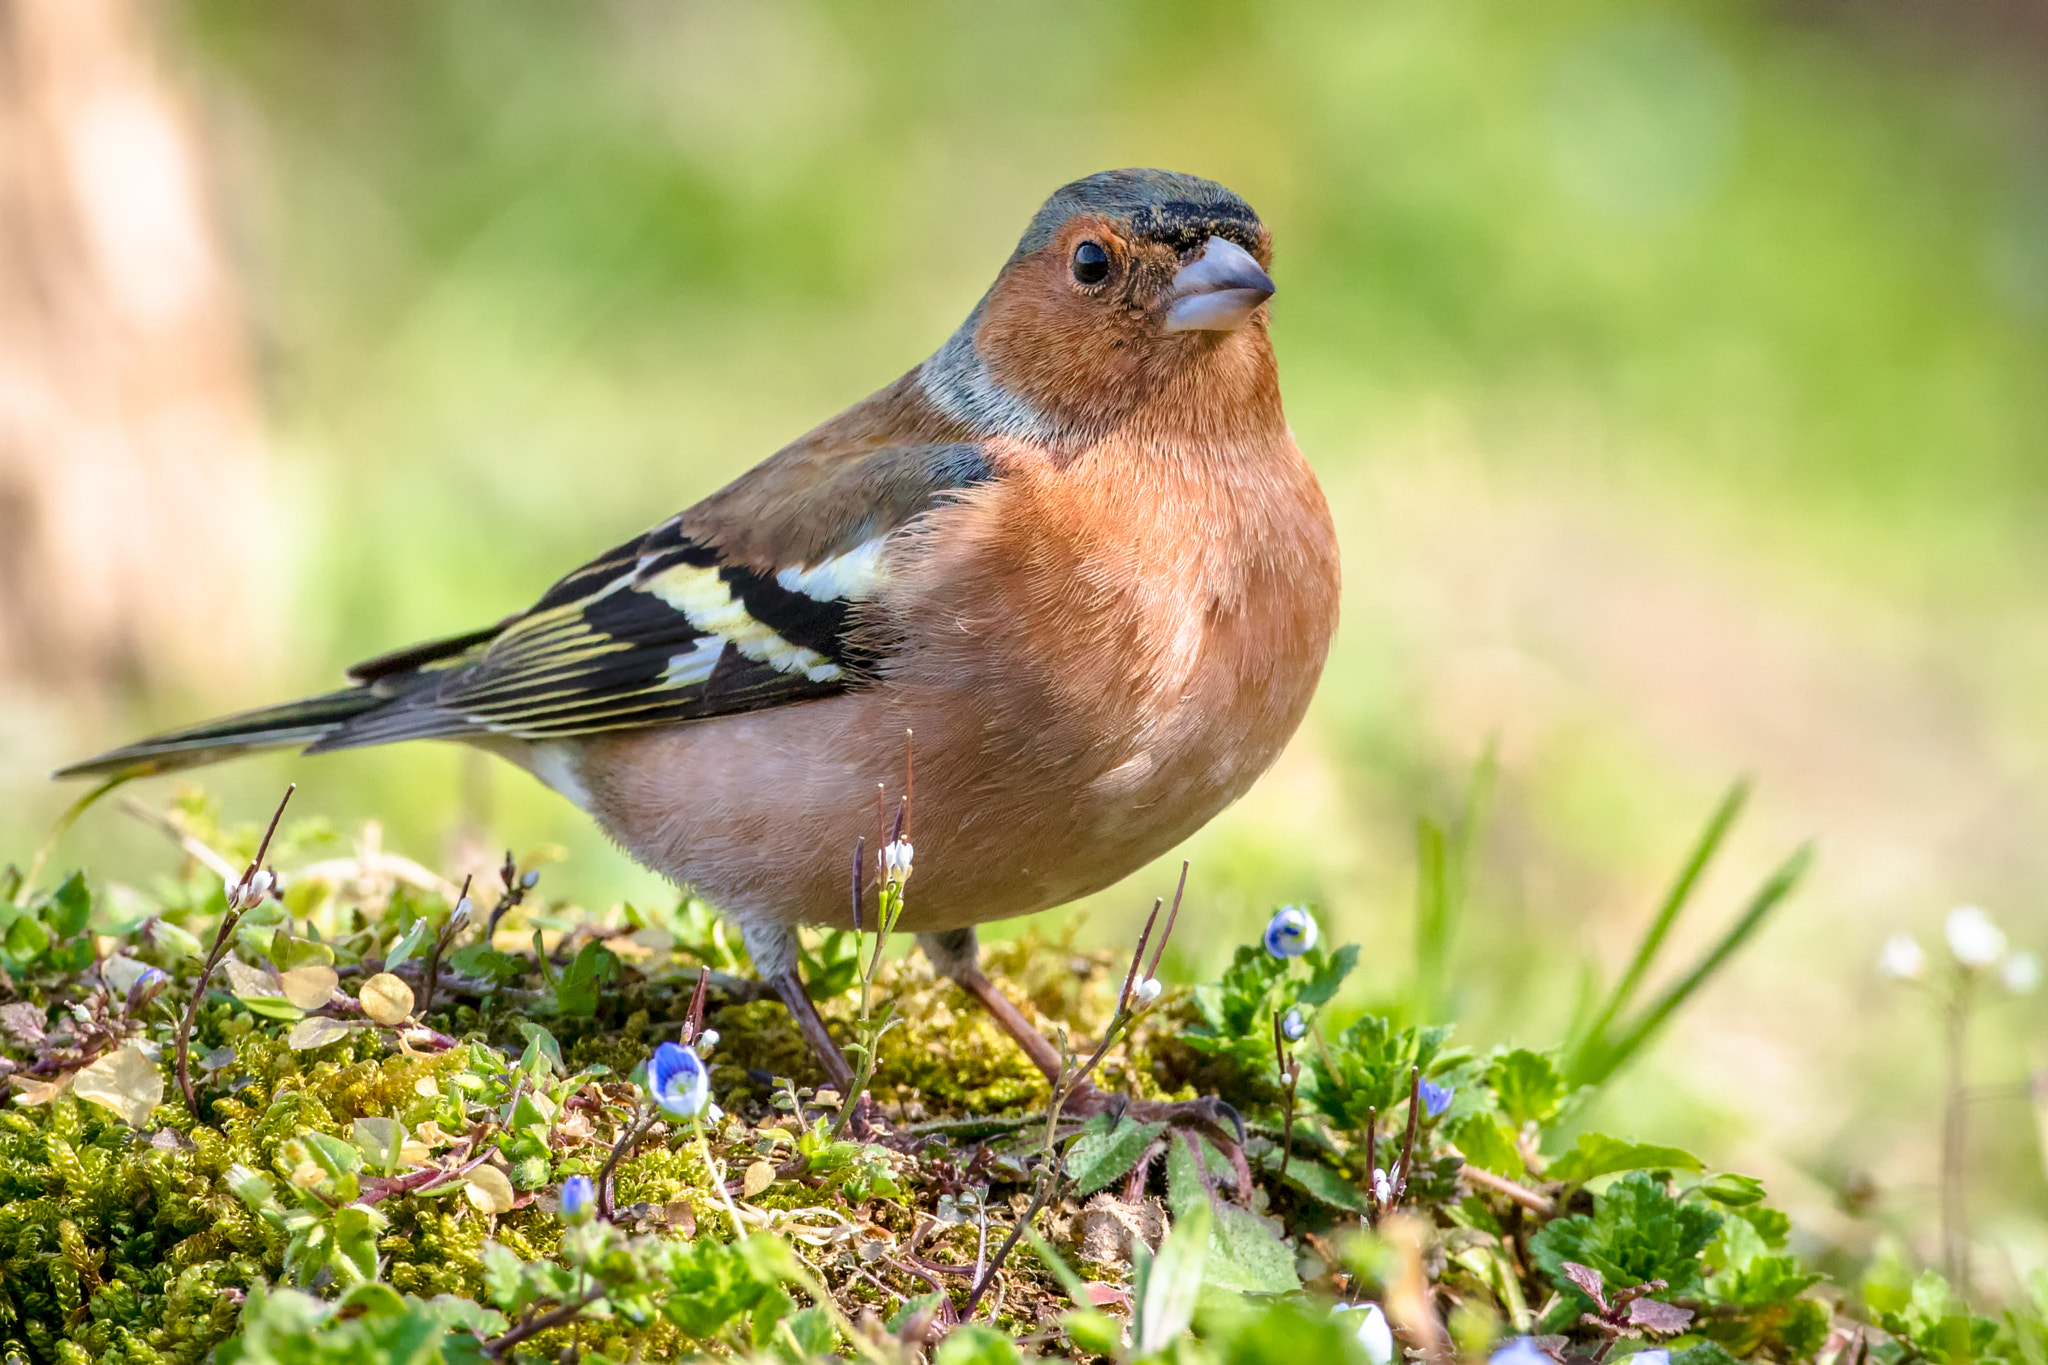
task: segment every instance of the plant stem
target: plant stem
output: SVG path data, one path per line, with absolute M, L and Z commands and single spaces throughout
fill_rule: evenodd
M 726 1187 L 722 1164 L 715 1162 L 710 1151 L 708 1140 L 701 1118 L 692 1118 L 696 1141 L 700 1156 L 730 1219 L 736 1240 L 744 1240 L 747 1235 L 741 1216 Z
M 60 839 L 86 810 L 107 794 L 138 774 L 124 773 L 109 778 L 89 790 L 59 816 L 38 848 L 15 894 L 15 905 L 26 904 L 49 856 Z
M 559 1306 L 545 1314 L 525 1319 L 500 1336 L 483 1344 L 481 1349 L 494 1360 L 500 1358 L 515 1345 L 542 1332 L 572 1321 L 602 1296 L 601 1292 L 593 1290 L 577 1301 Z
M 961 1315 L 963 1321 L 971 1319 L 983 1297 L 1017 1242 L 1021 1239 L 1060 1183 L 1049 1166 L 1042 1176 L 1030 1204 L 1014 1225 L 973 1287 Z
M 644 1134 L 654 1120 L 653 1108 L 640 1108 L 636 1105 L 635 1121 L 626 1133 L 614 1147 L 596 1180 L 597 1202 L 597 1214 L 600 1219 L 609 1222 L 613 1215 L 611 1181 L 616 1168 L 625 1156 Z
M 1940 1201 L 1944 1273 L 1960 1295 L 1968 1296 L 1971 1270 L 1969 1248 L 1967 1188 L 1968 1093 L 1966 1088 L 1968 1027 L 1975 981 L 1967 970 L 1962 972 L 1944 1011 L 1944 1072 L 1945 1092 L 1941 1146 Z

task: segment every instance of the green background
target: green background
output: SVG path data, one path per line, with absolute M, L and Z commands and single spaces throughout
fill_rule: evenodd
M 1486 745 L 1502 759 L 1452 969 L 1467 1040 L 1553 1041 L 1581 996 L 1587 962 L 1611 975 L 1721 789 L 1749 773 L 1758 799 L 1680 938 L 1697 945 L 1794 843 L 1819 839 L 1817 876 L 1610 1101 L 1606 1128 L 1696 1144 L 1717 1164 L 1766 1175 L 1825 1237 L 1855 1249 L 1889 1225 L 1931 1250 L 1936 1025 L 1922 999 L 1875 976 L 1876 945 L 1900 929 L 1933 945 L 1950 904 L 1982 901 L 2022 945 L 2044 950 L 2048 496 L 2048 42 L 1995 6 L 1651 5 L 1401 0 L 1355 4 L 297 3 L 205 0 L 162 15 L 178 72 L 197 102 L 254 335 L 286 512 L 266 537 L 293 610 L 254 634 L 245 687 L 222 697 L 146 689 L 5 757 L 11 838 L 30 843 L 64 799 L 41 772 L 148 727 L 331 684 L 351 660 L 517 610 L 565 569 L 687 504 L 927 355 L 971 307 L 1039 200 L 1063 181 L 1112 165 L 1165 165 L 1222 180 L 1257 207 L 1276 235 L 1274 327 L 1290 418 L 1331 499 L 1345 548 L 1344 624 L 1312 717 L 1254 794 L 1199 836 L 1175 969 L 1210 971 L 1282 901 L 1315 902 L 1331 935 L 1361 942 L 1371 996 L 1398 997 L 1413 964 L 1414 818 L 1450 818 Z M 444 865 L 462 839 L 570 850 L 546 885 L 591 905 L 671 895 L 528 778 L 440 746 L 308 760 L 257 759 L 206 776 L 235 816 L 254 820 L 290 775 L 304 807 Z M 1980 1216 L 2003 1277 L 2048 1257 L 2035 1115 L 2016 1083 L 2045 1057 L 2039 1005 L 1993 1001 L 1979 1020 L 1978 1078 L 2007 1088 L 1975 1109 Z M 170 855 L 105 808 L 61 850 L 118 878 L 159 876 Z M 1095 899 L 1084 939 L 1115 942 L 1172 876 L 1166 863 Z M 1872 1218 L 1834 1210 L 1860 1172 L 1882 1192 Z

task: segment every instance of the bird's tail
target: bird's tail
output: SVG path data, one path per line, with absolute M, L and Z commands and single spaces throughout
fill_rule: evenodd
M 55 778 L 141 776 L 210 763 L 257 750 L 317 742 L 359 715 L 387 704 L 390 699 L 369 687 L 358 686 L 277 706 L 245 712 L 139 741 L 56 771 Z

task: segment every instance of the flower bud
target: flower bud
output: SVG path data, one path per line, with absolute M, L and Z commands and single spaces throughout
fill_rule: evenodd
M 1289 1042 L 1299 1041 L 1305 1035 L 1307 1026 L 1298 1008 L 1289 1008 L 1282 1017 L 1280 1025 L 1282 1036 Z
M 1879 958 L 1879 970 L 1884 976 L 1903 981 L 1916 981 L 1924 978 L 1926 967 L 1925 954 L 1915 938 L 1909 934 L 1900 933 L 1889 937 L 1882 947 Z
M 1140 1008 L 1148 1006 L 1158 999 L 1163 990 L 1163 984 L 1157 978 L 1145 977 L 1136 982 L 1133 989 L 1134 1003 Z
M 2009 992 L 2016 995 L 2030 994 L 2040 986 L 2042 975 L 2041 962 L 2032 952 L 2017 951 L 2008 955 L 2001 965 L 2000 974 L 2002 983 Z
M 2004 934 L 1981 907 L 1965 905 L 1951 909 L 1945 921 L 1945 936 L 1951 951 L 1959 963 L 1968 968 L 1981 969 L 1993 966 L 2004 955 L 2007 942 Z
M 885 881 L 899 884 L 907 881 L 912 872 L 914 849 L 908 840 L 898 838 L 886 845 L 880 854 L 882 870 Z
M 1307 910 L 1299 906 L 1285 906 L 1275 913 L 1266 928 L 1263 939 L 1267 951 L 1277 958 L 1288 959 L 1302 955 L 1314 947 L 1318 937 L 1318 925 Z
M 560 1194 L 561 1217 L 563 1222 L 572 1225 L 580 1225 L 588 1222 L 595 1216 L 596 1206 L 595 1188 L 589 1177 L 576 1173 L 563 1182 Z

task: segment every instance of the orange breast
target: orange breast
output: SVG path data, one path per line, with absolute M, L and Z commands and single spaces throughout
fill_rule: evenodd
M 1171 847 L 1239 795 L 1271 762 L 1301 720 L 1324 660 L 1337 613 L 1337 551 L 1326 505 L 1298 451 L 1286 440 L 1222 452 L 1152 444 L 1141 450 L 1106 443 L 1058 465 L 1025 451 L 1003 457 L 1004 475 L 932 514 L 892 549 L 890 585 L 874 624 L 903 642 L 876 685 L 857 693 L 779 710 L 596 740 L 583 761 L 595 813 L 632 853 L 742 918 L 846 923 L 853 839 L 865 833 L 874 848 L 877 782 L 893 797 L 903 789 L 904 730 L 916 732 L 915 868 L 905 929 L 949 928 L 1045 909 L 1109 884 Z

